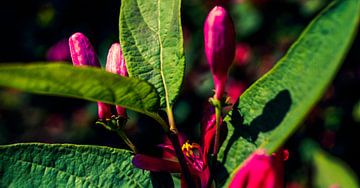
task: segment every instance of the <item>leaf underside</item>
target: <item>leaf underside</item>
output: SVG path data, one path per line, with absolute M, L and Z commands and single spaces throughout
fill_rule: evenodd
M 155 89 L 149 84 L 143 81 L 133 78 L 126 78 L 113 74 L 109 73 L 97 68 L 87 67 L 73 67 L 72 65 L 60 63 L 42 63 L 37 64 L 14 64 L 0 65 L 0 86 L 10 87 L 29 92 L 41 94 L 61 96 L 72 97 L 93 101 L 99 101 L 111 104 L 116 104 L 141 113 L 151 114 L 157 111 L 159 107 L 159 99 Z
M 238 106 L 229 114 L 225 118 L 225 123 L 228 127 L 229 132 L 225 141 L 219 152 L 219 159 L 222 166 L 219 171 L 218 180 L 221 183 L 229 183 L 231 179 L 231 173 L 257 148 L 264 148 L 270 153 L 276 151 L 297 128 L 301 122 L 322 95 L 337 71 L 351 43 L 359 21 L 359 0 L 339 0 L 330 5 L 314 19 L 275 67 L 255 83 L 240 97 Z
M 181 0 L 159 0 L 155 1 L 143 0 L 123 0 L 121 6 L 119 25 L 120 31 L 120 41 L 126 62 L 127 69 L 130 77 L 135 77 L 149 82 L 154 85 L 160 96 L 161 108 L 171 107 L 179 92 L 183 79 L 185 64 L 185 59 L 183 49 L 183 42 L 180 15 L 180 10 Z
M 132 155 L 129 151 L 99 146 L 80 146 L 64 144 L 47 144 L 31 143 L 29 144 L 19 144 L 0 146 L 0 187 L 147 187 L 151 186 L 150 173 L 133 167 L 131 161 Z

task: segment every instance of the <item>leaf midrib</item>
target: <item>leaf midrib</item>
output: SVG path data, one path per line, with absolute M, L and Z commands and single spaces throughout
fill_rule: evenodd
M 163 47 L 160 33 L 161 29 L 161 22 L 160 15 L 161 3 L 160 1 L 162 0 L 158 0 L 157 2 L 158 6 L 158 31 L 156 33 L 158 37 L 160 48 L 160 73 L 162 78 L 162 82 L 164 87 L 165 96 L 166 108 L 168 112 L 168 109 L 172 109 L 171 108 L 169 101 L 168 91 L 166 83 L 165 78 L 163 67 Z

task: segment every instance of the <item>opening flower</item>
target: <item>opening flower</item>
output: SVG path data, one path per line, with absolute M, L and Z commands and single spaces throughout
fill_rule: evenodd
M 161 157 L 154 157 L 141 154 L 137 154 L 133 159 L 133 164 L 137 167 L 143 169 L 153 171 L 160 172 L 181 173 L 181 168 L 179 162 L 176 156 L 175 150 L 168 139 L 166 139 L 164 144 L 158 145 L 162 150 L 162 154 L 163 153 Z M 193 178 L 195 183 L 197 187 L 207 187 L 209 181 L 210 175 L 210 170 L 208 165 L 204 159 L 203 151 L 204 149 L 202 146 L 196 143 L 190 143 L 188 139 L 187 141 L 183 142 L 181 148 L 186 160 L 187 164 L 189 168 L 191 177 Z M 182 175 L 182 184 L 185 185 L 186 183 Z

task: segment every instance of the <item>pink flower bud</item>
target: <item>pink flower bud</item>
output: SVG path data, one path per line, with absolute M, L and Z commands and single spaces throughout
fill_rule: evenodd
M 70 52 L 74 67 L 75 66 L 88 66 L 101 67 L 97 56 L 89 40 L 86 36 L 81 33 L 77 33 L 73 34 L 69 39 Z M 98 115 L 99 119 L 103 120 L 110 119 L 111 115 L 111 105 L 99 102 L 98 103 Z
M 282 151 L 279 152 L 279 154 L 270 156 L 271 155 L 267 155 L 265 150 L 257 150 L 244 162 L 242 167 L 238 171 L 233 178 L 231 183 L 229 187 L 232 188 L 239 187 L 256 188 L 260 187 L 267 188 L 280 188 L 284 187 L 283 176 L 284 176 L 283 165 L 284 158 L 289 156 L 283 156 Z
M 111 73 L 117 74 L 121 76 L 127 77 L 128 75 L 125 60 L 123 56 L 121 48 L 119 43 L 114 43 L 109 50 L 107 58 L 106 69 L 109 72 L 113 72 Z M 127 117 L 126 113 L 126 109 L 120 106 L 116 106 L 116 108 L 118 115 L 123 117 Z
M 96 54 L 89 40 L 86 36 L 81 33 L 77 33 L 73 34 L 69 39 L 70 52 L 74 67 L 75 66 L 93 66 L 100 67 L 100 64 Z
M 100 102 L 98 102 L 98 115 L 99 119 L 103 120 L 110 119 L 112 114 L 111 113 L 111 106 L 108 104 Z
M 205 49 L 206 57 L 211 69 L 213 75 L 215 87 L 215 98 L 220 99 L 224 92 L 227 75 L 228 70 L 231 65 L 234 58 L 235 50 L 235 32 L 233 23 L 227 11 L 223 7 L 219 6 L 215 6 L 210 12 L 207 17 L 205 22 L 204 31 L 204 45 Z
M 113 73 L 126 77 L 128 76 L 126 65 L 121 48 L 120 43 L 114 43 L 109 50 L 107 58 L 106 70 Z

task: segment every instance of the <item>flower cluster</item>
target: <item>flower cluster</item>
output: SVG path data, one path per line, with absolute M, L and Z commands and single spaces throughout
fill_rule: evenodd
M 209 100 L 210 104 L 207 108 L 204 116 L 201 122 L 201 129 L 200 144 L 194 142 L 190 142 L 185 134 L 181 133 L 171 133 L 164 138 L 164 142 L 156 147 L 161 148 L 162 154 L 160 157 L 151 156 L 147 154 L 139 153 L 121 129 L 120 130 L 107 125 L 111 123 L 115 116 L 119 118 L 127 119 L 126 109 L 120 106 L 113 107 L 112 105 L 98 102 L 98 115 L 103 125 L 111 130 L 116 130 L 134 152 L 133 164 L 139 168 L 152 171 L 159 172 L 182 173 L 181 179 L 182 187 L 200 187 L 204 188 L 209 187 L 213 184 L 218 149 L 221 144 L 220 135 L 221 131 L 226 131 L 226 126 L 221 126 L 223 111 L 228 111 L 236 101 L 243 90 L 244 86 L 238 83 L 229 82 L 231 86 L 225 93 L 228 76 L 228 71 L 233 62 L 235 54 L 239 56 L 247 50 L 236 50 L 235 41 L 235 29 L 231 18 L 226 9 L 221 6 L 215 6 L 209 13 L 205 21 L 204 30 L 204 45 L 206 58 L 213 76 L 215 92 L 214 96 Z M 278 160 L 280 156 L 268 156 L 263 150 L 253 153 L 235 176 L 230 187 L 281 187 L 282 180 L 278 176 L 279 170 L 282 163 Z M 74 66 L 86 66 L 101 67 L 97 56 L 92 45 L 87 37 L 81 33 L 75 33 L 69 38 L 70 53 Z M 119 43 L 114 43 L 109 50 L 106 65 L 106 71 L 123 76 L 128 76 L 126 67 L 126 63 Z M 228 98 L 226 105 L 223 99 L 226 93 Z
M 211 147 L 219 147 L 216 143 L 216 136 L 220 130 L 218 128 L 222 122 L 221 117 L 221 113 L 216 115 L 214 108 L 220 108 L 221 112 L 221 103 L 219 106 L 215 106 L 215 103 L 219 104 L 225 92 L 225 87 L 228 75 L 228 71 L 233 61 L 235 53 L 235 33 L 232 21 L 226 9 L 220 6 L 215 6 L 209 13 L 205 22 L 204 31 L 205 53 L 214 79 L 215 93 L 214 97 L 211 102 L 214 106 L 209 106 L 209 108 L 201 123 L 201 137 L 200 144 L 196 143 L 192 143 L 184 136 L 180 134 L 179 139 L 182 146 L 181 149 L 187 164 L 191 177 L 194 181 L 196 187 L 209 187 L 212 183 L 211 171 L 210 166 L 211 160 L 209 160 Z M 181 172 L 180 164 L 176 156 L 175 150 L 168 140 L 163 144 L 158 146 L 162 148 L 163 154 L 160 158 L 139 154 L 136 155 L 133 160 L 134 165 L 140 168 L 153 171 L 177 172 Z M 183 176 L 182 177 L 182 186 L 187 187 L 188 186 Z M 240 93 L 236 92 L 236 94 L 231 97 L 238 98 Z M 214 149 L 214 156 L 216 156 L 217 149 Z
M 80 33 L 74 33 L 69 39 L 70 52 L 72 61 L 74 66 L 86 66 L 101 67 L 100 63 L 94 49 L 89 40 L 84 34 Z M 127 76 L 127 71 L 125 62 L 120 45 L 119 43 L 114 43 L 109 50 L 107 58 L 106 71 L 123 76 Z M 100 120 L 109 120 L 112 115 L 111 105 L 100 102 L 98 102 L 98 115 Z M 116 115 L 122 117 L 126 118 L 127 117 L 126 113 L 125 108 L 116 105 Z

